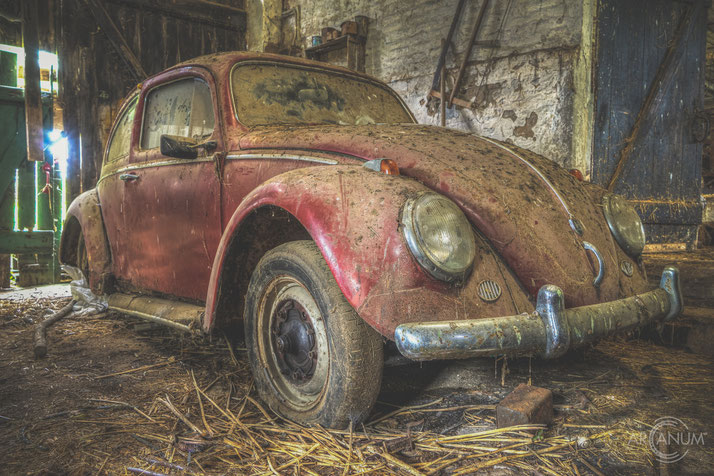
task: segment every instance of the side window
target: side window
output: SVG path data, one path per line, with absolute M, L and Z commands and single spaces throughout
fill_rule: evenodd
M 107 162 L 111 162 L 128 155 L 130 151 L 132 129 L 137 101 L 135 97 L 132 102 L 124 111 L 118 122 L 110 141 L 107 156 Z
M 156 88 L 149 92 L 144 109 L 144 119 L 141 140 L 141 149 L 159 148 L 160 138 L 163 134 L 186 137 L 200 140 L 211 135 L 214 129 L 214 116 L 210 88 L 204 81 L 196 78 L 191 78 L 173 82 Z

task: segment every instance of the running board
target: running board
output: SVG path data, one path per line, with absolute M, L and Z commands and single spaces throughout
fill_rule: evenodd
M 205 307 L 198 305 L 140 295 L 119 294 L 111 294 L 108 299 L 108 308 L 115 311 L 188 332 L 193 332 L 200 329 Z

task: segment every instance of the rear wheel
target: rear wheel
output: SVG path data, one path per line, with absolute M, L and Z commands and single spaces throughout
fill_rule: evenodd
M 252 276 L 247 293 L 244 319 L 246 343 L 257 389 L 262 399 L 277 413 L 296 422 L 308 425 L 317 424 L 332 428 L 344 428 L 364 420 L 373 407 L 380 389 L 383 363 L 383 346 L 381 336 L 362 320 L 343 296 L 320 252 L 312 241 L 295 241 L 276 247 L 262 258 Z
M 77 242 L 76 261 L 77 268 L 81 270 L 84 276 L 86 282 L 89 283 L 89 265 L 87 252 L 84 238 L 82 230 L 80 228 L 79 237 Z

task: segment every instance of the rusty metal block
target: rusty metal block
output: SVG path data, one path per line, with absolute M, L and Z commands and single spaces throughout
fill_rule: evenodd
M 546 388 L 535 387 L 524 384 L 520 384 L 498 404 L 496 408 L 497 424 L 499 428 L 516 425 L 535 423 L 549 424 L 553 418 L 553 413 L 552 392 Z

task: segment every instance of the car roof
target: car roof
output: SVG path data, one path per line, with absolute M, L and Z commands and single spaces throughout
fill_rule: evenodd
M 339 73 L 344 73 L 383 83 L 383 81 L 368 75 L 343 67 L 332 64 L 291 56 L 267 53 L 262 53 L 246 51 L 233 51 L 229 52 L 222 52 L 205 55 L 184 61 L 164 70 L 157 74 L 167 71 L 184 67 L 195 66 L 204 67 L 210 70 L 217 71 L 223 71 L 239 61 L 260 60 L 310 66 L 332 71 Z

